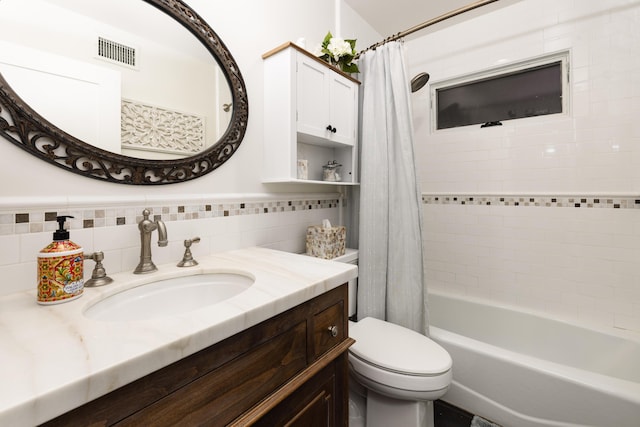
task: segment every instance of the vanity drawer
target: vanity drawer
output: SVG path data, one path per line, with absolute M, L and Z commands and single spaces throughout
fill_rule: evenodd
M 313 320 L 313 335 L 314 349 L 313 356 L 315 359 L 345 339 L 346 335 L 344 308 L 344 300 L 334 304 L 314 315 Z

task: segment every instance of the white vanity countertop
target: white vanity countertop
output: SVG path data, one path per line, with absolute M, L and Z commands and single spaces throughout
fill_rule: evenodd
M 174 265 L 160 265 L 157 272 L 144 275 L 121 273 L 112 275 L 113 283 L 102 287 L 85 289 L 82 297 L 62 304 L 43 306 L 36 303 L 35 283 L 33 291 L 16 293 L 0 298 L 0 426 L 30 426 L 44 422 L 263 321 L 336 287 L 357 276 L 357 266 L 263 248 L 246 248 L 198 258 L 199 266 L 180 269 Z M 154 280 L 159 280 L 204 272 L 245 272 L 255 277 L 255 282 L 249 289 L 230 299 L 190 313 L 150 320 L 113 322 L 92 320 L 82 315 L 85 309 L 108 295 Z

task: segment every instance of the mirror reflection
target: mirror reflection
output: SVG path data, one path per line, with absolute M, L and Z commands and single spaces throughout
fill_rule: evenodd
M 72 136 L 113 153 L 144 159 L 178 159 L 193 156 L 214 145 L 226 131 L 233 114 L 231 90 L 221 69 L 211 54 L 191 33 L 169 16 L 143 1 L 119 0 L 1 0 L 0 9 L 0 73 L 23 100 L 46 119 Z

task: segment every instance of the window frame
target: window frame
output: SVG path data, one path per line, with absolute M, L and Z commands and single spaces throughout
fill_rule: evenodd
M 570 103 L 571 99 L 570 86 L 570 51 L 566 50 L 520 61 L 509 63 L 468 74 L 438 81 L 430 85 L 431 132 L 449 132 L 459 130 L 468 130 L 473 127 L 480 129 L 481 123 L 438 129 L 438 115 L 437 102 L 438 90 L 445 89 L 466 84 L 475 82 L 481 80 L 503 76 L 507 76 L 511 74 L 559 62 L 561 67 L 562 112 L 512 119 L 502 119 L 501 122 L 516 122 L 527 119 L 538 119 L 542 118 L 547 120 L 551 117 L 556 118 L 560 117 L 564 118 L 570 116 Z

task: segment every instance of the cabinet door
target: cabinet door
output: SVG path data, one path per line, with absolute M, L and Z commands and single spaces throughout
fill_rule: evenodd
M 342 76 L 336 73 L 330 72 L 327 77 L 329 81 L 330 105 L 329 122 L 334 130 L 335 130 L 330 137 L 333 141 L 351 145 L 355 144 L 355 134 L 357 110 L 356 111 L 357 99 L 357 86 Z
M 329 87 L 326 75 L 329 70 L 321 64 L 303 55 L 297 55 L 297 132 L 321 138 L 327 138 L 331 133 L 326 129 L 330 125 L 329 106 L 329 97 L 330 99 Z
M 350 145 L 355 144 L 355 131 L 357 112 L 357 85 L 325 65 L 303 55 L 299 53 L 297 61 L 297 133 L 307 135 L 330 141 Z
M 335 426 L 335 421 L 332 416 L 334 403 L 333 388 L 333 376 L 324 384 L 322 388 L 313 395 L 305 407 L 292 417 L 293 418 L 284 424 L 287 427 L 326 427 Z
M 253 427 L 271 427 L 275 426 L 294 427 L 335 427 L 345 425 L 346 418 L 344 412 L 336 413 L 336 382 L 334 366 L 330 364 L 309 380 L 287 398 L 259 419 L 252 423 Z

